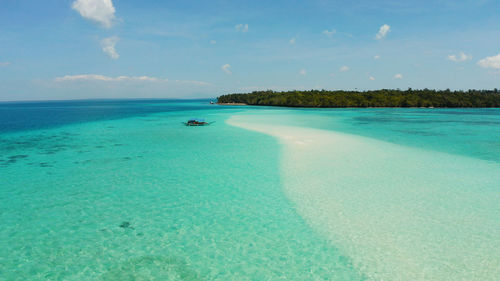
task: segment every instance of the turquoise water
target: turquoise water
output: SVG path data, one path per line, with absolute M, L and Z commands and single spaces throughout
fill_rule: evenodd
M 211 106 L 205 101 L 89 101 L 73 102 L 0 104 L 0 280 L 11 280 L 376 280 L 417 280 L 438 278 L 447 275 L 457 280 L 494 280 L 498 274 L 500 222 L 500 185 L 500 109 L 457 110 L 381 109 L 304 110 Z M 326 144 L 315 146 L 314 150 L 301 150 L 273 134 L 236 126 L 230 122 L 234 118 L 277 127 L 284 125 L 310 139 L 329 140 L 333 136 L 321 134 L 341 132 L 344 144 L 340 152 Z M 181 122 L 193 117 L 203 117 L 215 123 L 207 127 L 184 127 Z M 441 251 L 425 251 L 430 244 L 429 240 L 442 242 Z M 463 249 L 471 250 L 469 260 L 459 259 Z M 341 208 L 343 220 L 331 215 Z M 375 216 L 388 218 L 368 223 Z M 402 253 L 398 258 L 387 256 L 395 252 Z M 421 235 L 422 226 L 430 236 Z M 390 271 L 394 266 L 404 269 Z

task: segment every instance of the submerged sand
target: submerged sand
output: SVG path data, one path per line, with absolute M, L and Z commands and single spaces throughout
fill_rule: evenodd
M 500 275 L 500 208 L 498 190 L 500 179 L 500 164 L 493 162 L 403 146 L 358 136 L 322 130 L 273 124 L 272 118 L 239 115 L 228 119 L 228 124 L 274 136 L 283 144 L 281 173 L 285 193 L 306 221 L 316 230 L 353 260 L 355 266 L 371 280 L 494 280 Z

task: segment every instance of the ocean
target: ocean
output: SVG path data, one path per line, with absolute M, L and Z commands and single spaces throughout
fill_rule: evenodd
M 301 109 L 210 105 L 208 100 L 88 100 L 84 101 L 23 102 L 0 103 L 0 280 L 375 280 L 495 280 L 500 274 L 500 109 Z M 202 127 L 186 127 L 182 123 L 191 118 L 202 118 L 215 123 Z

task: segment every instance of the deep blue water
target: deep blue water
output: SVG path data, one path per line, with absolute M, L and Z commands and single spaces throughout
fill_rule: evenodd
M 46 129 L 71 124 L 124 118 L 162 112 L 212 109 L 206 106 L 210 100 L 201 100 L 94 100 L 23 102 L 0 102 L 0 133 L 39 129 Z

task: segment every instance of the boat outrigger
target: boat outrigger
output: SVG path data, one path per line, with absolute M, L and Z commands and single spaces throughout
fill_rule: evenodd
M 211 124 L 215 122 L 205 122 L 205 120 L 203 119 L 198 119 L 194 118 L 189 120 L 186 122 L 182 122 L 187 126 L 206 126 Z

